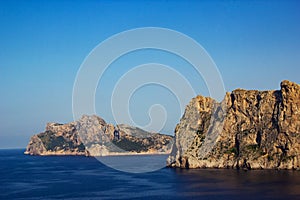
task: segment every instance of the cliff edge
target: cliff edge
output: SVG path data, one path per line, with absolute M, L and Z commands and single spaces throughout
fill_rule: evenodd
M 212 98 L 200 96 L 193 98 L 187 107 L 184 114 L 175 130 L 175 141 L 172 152 L 167 161 L 169 167 L 192 168 L 216 168 L 271 169 L 299 169 L 300 165 L 300 85 L 286 80 L 281 83 L 281 90 L 267 91 L 247 90 L 239 89 L 235 90 L 231 93 L 227 93 L 223 101 L 219 103 Z

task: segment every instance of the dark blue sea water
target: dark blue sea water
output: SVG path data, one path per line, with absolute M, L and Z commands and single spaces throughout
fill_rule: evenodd
M 300 171 L 276 171 L 272 170 L 256 171 L 216 170 L 208 169 L 194 170 L 165 168 L 154 172 L 137 174 L 121 172 L 110 168 L 104 165 L 93 157 L 53 156 L 44 157 L 23 155 L 23 150 L 0 150 L 0 199 L 78 199 L 82 200 L 89 199 L 257 199 L 300 199 Z M 134 160 L 135 156 L 130 158 Z

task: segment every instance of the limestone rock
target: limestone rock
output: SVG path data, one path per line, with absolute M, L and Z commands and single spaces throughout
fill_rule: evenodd
M 171 150 L 173 142 L 173 137 L 171 136 L 155 133 L 150 133 L 136 127 L 132 127 L 127 125 L 119 125 L 115 126 L 111 124 L 107 124 L 103 119 L 95 115 L 91 116 L 84 115 L 82 118 L 77 121 L 65 124 L 51 123 L 47 123 L 45 132 L 32 136 L 24 154 L 37 155 L 74 155 L 97 156 L 132 154 L 140 153 L 143 154 L 168 154 Z
M 186 109 L 184 114 L 175 130 L 175 143 L 172 152 L 167 161 L 169 167 L 193 168 L 233 168 L 256 169 L 300 169 L 300 85 L 287 81 L 282 81 L 280 90 L 270 91 L 245 90 L 239 89 L 235 90 L 231 93 L 227 93 L 223 101 L 219 103 L 208 97 L 198 96 L 192 99 Z

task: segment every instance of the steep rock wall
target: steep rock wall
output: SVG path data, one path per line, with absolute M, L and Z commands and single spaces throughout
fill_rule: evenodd
M 192 99 L 187 107 L 183 116 L 175 130 L 175 142 L 172 152 L 167 161 L 167 165 L 171 167 L 192 168 L 233 168 L 256 169 L 299 169 L 300 163 L 300 85 L 287 81 L 282 81 L 280 90 L 268 91 L 246 90 L 239 89 L 235 90 L 231 93 L 227 93 L 223 101 L 219 103 L 208 97 L 198 96 Z

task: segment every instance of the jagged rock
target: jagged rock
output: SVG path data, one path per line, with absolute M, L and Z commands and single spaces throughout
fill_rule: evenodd
M 167 161 L 169 167 L 193 168 L 232 168 L 255 169 L 300 169 L 300 85 L 287 81 L 282 81 L 280 90 L 272 91 L 261 91 L 236 89 L 231 94 L 227 93 L 223 101 L 219 103 L 208 97 L 198 96 L 192 99 L 186 109 L 184 114 L 175 130 L 175 143 L 172 152 Z
M 66 124 L 50 123 L 47 124 L 45 132 L 32 136 L 24 154 L 37 155 L 74 155 L 97 156 L 132 154 L 140 153 L 147 154 L 165 154 L 170 153 L 173 142 L 173 137 L 171 136 L 155 133 L 150 133 L 138 128 L 125 125 L 119 125 L 115 126 L 111 124 L 107 124 L 103 119 L 97 116 L 89 116 L 85 115 L 77 121 Z
M 43 144 L 43 143 L 40 138 L 36 135 L 33 135 L 35 136 L 32 136 L 28 145 L 26 151 L 27 152 L 33 155 L 38 155 L 42 154 L 47 151 Z

